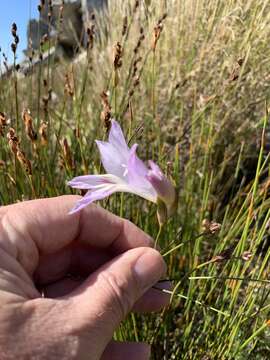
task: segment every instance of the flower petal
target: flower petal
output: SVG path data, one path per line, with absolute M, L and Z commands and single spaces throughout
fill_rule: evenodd
M 153 161 L 149 161 L 149 164 L 151 168 L 152 169 L 147 172 L 146 179 L 150 182 L 152 186 L 155 190 L 159 198 L 166 204 L 169 209 L 171 207 L 175 204 L 176 200 L 176 192 L 174 186 L 161 170 L 158 165 L 156 165 Z
M 161 181 L 163 177 L 164 176 L 162 171 L 158 165 L 153 161 L 151 160 L 149 160 L 148 163 L 151 169 L 155 174 L 156 176 L 160 178 Z
M 109 135 L 109 143 L 113 145 L 120 153 L 125 154 L 125 158 L 126 156 L 128 159 L 129 153 L 129 148 L 127 144 L 123 133 L 121 128 L 119 124 L 116 120 L 112 120 L 111 125 L 111 127 Z
M 128 184 L 133 188 L 137 194 L 141 193 L 145 195 L 139 195 L 145 198 L 147 193 L 147 198 L 154 202 L 156 201 L 157 195 L 155 190 L 146 178 L 148 170 L 145 164 L 137 157 L 136 150 L 138 146 L 137 144 L 134 144 L 130 151 L 130 156 L 128 162 Z
M 128 184 L 122 180 L 122 179 L 110 174 L 105 175 L 100 175 L 100 178 L 107 177 L 105 178 L 112 182 L 109 182 L 98 185 L 91 185 L 98 182 L 98 176 L 82 176 L 74 179 L 69 183 L 73 183 L 72 187 L 78 188 L 80 184 L 83 186 L 89 186 L 88 188 L 90 189 L 82 199 L 80 199 L 70 213 L 71 214 L 79 211 L 94 201 L 103 199 L 108 196 L 116 192 L 121 192 L 132 193 L 153 202 L 156 202 L 157 198 L 156 194 L 154 195 L 147 189 L 135 187 Z M 85 182 L 92 182 L 92 184 L 88 184 Z M 83 177 L 83 181 L 79 180 Z M 76 183 L 75 179 L 79 179 Z M 84 189 L 87 187 L 79 187 Z
M 110 143 L 96 140 L 96 143 L 99 149 L 101 156 L 102 163 L 107 173 L 109 173 L 124 179 L 126 175 L 125 175 L 127 164 L 128 158 L 125 153 L 120 151 Z
M 104 185 L 108 185 L 118 183 L 119 181 L 118 177 L 115 176 L 110 174 L 106 174 L 102 175 L 89 175 L 79 176 L 74 178 L 67 183 L 70 186 L 74 188 L 81 189 L 96 189 L 102 187 L 104 187 Z
M 84 197 L 80 200 L 77 203 L 74 207 L 69 213 L 69 214 L 73 214 L 81 210 L 93 202 L 97 200 L 100 200 L 105 198 L 115 192 L 116 185 L 106 185 L 108 186 L 103 186 L 103 187 L 96 190 L 92 190 L 88 191 Z

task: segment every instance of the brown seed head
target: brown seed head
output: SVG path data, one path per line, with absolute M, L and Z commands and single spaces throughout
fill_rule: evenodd
M 140 79 L 138 76 L 134 79 L 133 86 L 134 88 L 138 86 L 140 81 Z
M 140 4 L 140 1 L 139 0 L 135 0 L 133 11 L 134 14 L 137 10 Z
M 219 232 L 221 228 L 221 224 L 217 223 L 218 222 L 212 221 L 211 222 L 207 219 L 204 219 L 202 223 L 202 227 L 203 231 L 205 234 L 209 234 L 213 235 L 218 233 Z
M 25 131 L 29 139 L 33 142 L 35 142 L 37 139 L 37 134 L 34 129 L 33 126 L 33 122 L 30 111 L 29 109 L 24 109 L 22 113 L 22 117 L 25 127 Z
M 32 175 L 32 167 L 30 161 L 26 158 L 25 153 L 18 148 L 17 151 L 16 155 L 21 165 L 24 169 L 28 175 Z
M 41 143 L 43 146 L 47 145 L 48 141 L 47 134 L 47 124 L 44 122 L 42 122 L 39 129 L 40 139 L 41 137 Z
M 15 55 L 17 47 L 16 43 L 12 43 L 11 46 L 12 51 Z
M 103 110 L 101 114 L 101 120 L 103 123 L 105 127 L 107 132 L 108 132 L 111 126 L 111 107 L 109 103 L 108 94 L 104 91 L 103 91 L 100 96 L 101 96 L 103 108 Z
M 122 36 L 125 36 L 126 32 L 127 32 L 128 20 L 127 16 L 124 16 L 123 20 L 122 31 Z
M 114 49 L 114 62 L 113 60 L 114 68 L 115 70 L 119 69 L 122 65 L 122 59 L 123 53 L 122 44 L 121 46 L 120 42 L 117 42 Z
M 4 131 L 7 124 L 7 120 L 5 114 L 1 112 L 0 113 L 0 134 L 3 138 L 4 136 Z
M 244 59 L 240 58 L 236 61 L 236 62 L 232 68 L 230 72 L 230 76 L 228 82 L 233 82 L 238 79 L 240 74 L 241 68 L 244 62 Z
M 10 128 L 7 135 L 7 138 L 10 139 L 16 138 L 16 134 L 14 129 L 12 128 Z
M 140 48 L 142 43 L 145 38 L 145 36 L 143 32 L 143 28 L 141 33 L 141 31 L 140 30 L 140 35 L 137 41 L 137 43 L 133 51 L 134 51 L 135 54 L 137 54 Z
M 9 147 L 10 149 L 14 154 L 15 155 L 16 155 L 18 147 L 18 143 L 16 142 L 12 139 L 11 138 L 8 142 Z
M 95 25 L 93 23 L 89 28 L 88 26 L 86 33 L 87 31 L 87 48 L 92 49 L 94 44 L 95 29 Z
M 74 93 L 74 83 L 73 72 L 69 73 L 66 73 L 65 76 L 65 83 L 64 87 L 65 93 L 69 95 L 71 97 L 73 97 Z
M 168 14 L 166 13 L 165 12 L 159 20 L 158 19 L 158 24 L 160 24 L 166 19 Z
M 74 164 L 71 153 L 70 148 L 70 147 L 66 138 L 64 138 L 62 142 L 62 146 L 63 154 L 64 159 L 67 165 L 70 169 L 74 169 Z
M 7 125 L 7 120 L 6 115 L 2 112 L 0 112 L 0 125 L 4 127 Z
M 153 51 L 157 50 L 156 49 L 157 43 L 160 37 L 160 35 L 163 29 L 163 25 L 162 23 L 158 23 L 154 28 L 153 35 L 152 46 L 151 46 Z
M 211 234 L 217 234 L 221 229 L 221 224 L 220 224 L 216 222 L 212 221 L 210 224 L 209 231 L 210 229 Z
M 11 32 L 13 37 L 15 37 L 17 32 L 17 27 L 16 23 L 13 23 L 12 25 Z
M 19 141 L 17 137 L 14 129 L 12 128 L 10 128 L 7 134 L 8 143 L 11 151 L 16 155 L 18 149 L 19 143 Z

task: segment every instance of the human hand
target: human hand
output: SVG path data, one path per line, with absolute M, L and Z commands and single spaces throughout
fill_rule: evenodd
M 78 199 L 78 196 L 65 196 L 56 198 L 36 200 L 0 207 L 1 230 L 0 245 L 0 348 L 1 360 L 58 359 L 77 359 L 81 360 L 114 359 L 144 360 L 149 358 L 150 350 L 147 344 L 139 343 L 118 343 L 112 341 L 113 333 L 129 311 L 133 310 L 146 312 L 159 310 L 168 303 L 168 296 L 151 288 L 165 273 L 166 269 L 163 259 L 157 251 L 150 248 L 153 243 L 151 238 L 130 222 L 122 219 L 93 204 L 76 214 L 67 215 Z

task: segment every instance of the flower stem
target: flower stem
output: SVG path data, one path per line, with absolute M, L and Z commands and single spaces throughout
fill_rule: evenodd
M 120 198 L 120 215 L 118 216 L 123 217 L 124 213 L 124 195 L 125 194 L 121 193 Z
M 161 224 L 159 224 L 159 230 L 155 240 L 154 248 L 156 249 L 157 247 L 158 241 L 160 237 L 162 231 L 163 225 Z

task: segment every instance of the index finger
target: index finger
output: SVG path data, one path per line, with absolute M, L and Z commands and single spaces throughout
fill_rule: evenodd
M 110 213 L 97 205 L 92 204 L 77 213 L 70 215 L 69 212 L 80 198 L 79 196 L 68 195 L 54 198 L 34 200 L 7 206 L 0 208 L 2 232 L 5 238 L 10 240 L 18 253 L 16 256 L 23 262 L 29 262 L 29 257 L 31 257 L 31 246 L 35 245 L 39 253 L 48 254 L 56 252 L 67 246 L 74 241 L 98 248 L 109 248 L 116 253 L 120 253 L 129 249 L 142 246 L 152 246 L 153 242 L 152 238 L 130 222 Z

